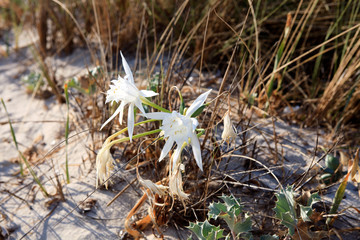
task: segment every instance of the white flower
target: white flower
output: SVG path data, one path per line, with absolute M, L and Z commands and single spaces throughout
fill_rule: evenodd
M 196 162 L 200 169 L 203 171 L 202 165 L 202 161 L 200 148 L 200 144 L 197 136 L 195 132 L 196 127 L 198 126 L 198 122 L 195 118 L 191 118 L 192 114 L 200 107 L 202 106 L 211 90 L 209 90 L 198 97 L 190 107 L 186 111 L 185 116 L 175 111 L 171 113 L 158 112 L 152 113 L 148 113 L 147 118 L 163 120 L 161 128 L 164 132 L 164 135 L 167 139 L 163 149 L 162 149 L 159 161 L 163 160 L 169 152 L 176 141 L 177 146 L 172 157 L 173 159 L 173 169 L 175 166 L 175 162 L 180 156 L 183 144 L 186 143 L 188 144 L 190 140 Z
M 237 136 L 237 135 L 233 127 L 230 117 L 230 111 L 227 111 L 225 114 L 224 121 L 224 127 L 223 132 L 221 136 L 221 138 L 229 144 L 230 140 L 232 141 L 230 142 L 234 141 Z
M 97 189 L 100 182 L 100 186 L 104 181 L 106 189 L 108 186 L 108 182 L 110 181 L 105 181 L 110 177 L 110 173 L 114 166 L 113 162 L 114 160 L 110 152 L 110 149 L 106 147 L 107 143 L 106 141 L 103 146 L 97 155 L 96 160 L 96 187 Z
M 130 68 L 124 57 L 121 52 L 123 66 L 126 74 L 124 78 L 118 76 L 118 80 L 112 80 L 112 85 L 110 85 L 110 90 L 107 90 L 106 103 L 110 102 L 113 104 L 114 102 L 118 103 L 121 101 L 120 105 L 111 117 L 102 125 L 100 130 L 106 125 L 119 113 L 119 121 L 121 125 L 122 123 L 123 113 L 125 105 L 129 104 L 128 115 L 128 130 L 130 141 L 132 141 L 133 132 L 134 126 L 134 104 L 146 117 L 146 114 L 142 105 L 142 98 L 147 97 L 151 97 L 159 94 L 152 91 L 146 90 L 139 90 L 135 85 L 133 76 Z

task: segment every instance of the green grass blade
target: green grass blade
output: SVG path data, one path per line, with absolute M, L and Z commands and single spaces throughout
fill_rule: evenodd
M 11 123 L 10 118 L 8 114 L 6 106 L 2 98 L 1 97 L 1 101 L 4 107 L 5 111 L 7 114 L 9 124 L 12 137 L 16 148 L 18 152 L 20 153 L 19 151 L 18 144 L 17 142 L 15 133 Z M 21 176 L 24 176 L 22 163 L 20 160 L 19 164 L 20 168 L 20 172 Z M 21 157 L 20 154 L 19 155 L 19 157 Z
M 66 179 L 68 184 L 70 183 L 70 179 L 68 163 L 68 145 L 69 127 L 69 99 L 68 90 L 68 86 L 66 83 L 64 86 L 65 95 L 67 110 L 67 117 L 65 129 L 65 141 L 66 147 L 65 145 L 66 153 L 66 161 L 65 165 L 66 173 Z
M 1 101 L 4 107 L 5 111 L 7 115 L 10 128 L 14 143 L 19 155 L 19 156 L 24 162 L 26 166 L 30 172 L 34 180 L 39 186 L 41 190 L 46 197 L 50 196 L 49 195 L 44 187 L 41 183 L 39 179 L 33 169 L 32 169 L 30 164 L 25 157 L 21 152 L 18 147 L 18 143 L 17 142 L 15 133 L 13 128 L 11 122 L 6 106 L 2 98 Z M 22 165 L 20 162 L 21 173 L 23 176 L 23 170 Z

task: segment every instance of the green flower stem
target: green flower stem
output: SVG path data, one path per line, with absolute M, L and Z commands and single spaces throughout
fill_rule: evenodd
M 197 133 L 197 137 L 199 138 L 201 136 L 205 133 L 205 130 L 203 129 L 196 129 L 196 130 L 201 132 Z
M 113 141 L 109 143 L 104 146 L 103 146 L 102 150 L 108 150 L 114 145 L 118 143 L 125 142 L 125 141 L 129 141 L 130 139 L 129 137 L 125 137 L 125 138 L 118 139 Z M 158 133 L 162 131 L 161 129 L 155 129 L 157 130 L 150 131 L 135 135 L 131 138 L 133 139 L 142 138 L 140 137 L 146 136 L 152 134 Z
M 140 98 L 144 104 L 148 105 L 163 112 L 171 113 L 170 111 L 150 101 L 144 97 L 141 96 Z
M 110 136 L 106 139 L 105 143 L 108 143 L 113 139 L 123 133 L 127 131 L 128 129 L 128 127 L 125 128 L 117 132 Z M 158 121 L 160 120 L 153 119 L 149 119 L 135 124 L 133 125 L 136 126 L 150 122 Z

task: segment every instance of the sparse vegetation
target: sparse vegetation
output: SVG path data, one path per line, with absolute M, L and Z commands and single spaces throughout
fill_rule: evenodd
M 71 153 L 78 136 L 85 132 L 89 139 L 82 145 L 88 154 L 81 161 L 91 166 L 85 170 L 92 174 L 96 170 L 96 188 L 78 204 L 67 208 L 68 214 L 83 205 L 95 192 L 118 193 L 108 206 L 126 191 L 138 193 L 137 202 L 119 221 L 119 226 L 135 239 L 141 238 L 145 229 L 151 227 L 162 238 L 164 224 L 185 230 L 188 225 L 199 239 L 290 239 L 317 239 L 337 237 L 343 239 L 359 230 L 352 222 L 354 214 L 345 217 L 344 211 L 354 210 L 360 212 L 356 202 L 344 202 L 345 191 L 349 181 L 356 186 L 350 191 L 357 193 L 360 182 L 359 158 L 360 126 L 360 1 L 311 0 L 195 1 L 143 0 L 115 1 L 89 1 L 40 0 L 36 1 L 0 1 L 0 56 L 5 59 L 13 55 L 23 56 L 22 48 L 31 49 L 31 62 L 38 66 L 27 70 L 21 79 L 28 93 L 47 101 L 56 100 L 58 105 L 67 104 L 59 142 L 45 154 L 32 155 L 38 148 L 21 149 L 29 144 L 18 144 L 10 113 L 6 112 L 5 97 L 2 104 L 6 118 L 3 122 L 9 125 L 18 156 L 20 178 L 26 179 L 28 171 L 44 195 L 49 207 L 73 198 L 62 189 L 79 181 L 70 172 L 74 165 L 83 171 L 79 164 L 74 164 Z M 72 64 L 67 56 L 84 57 L 80 49 L 90 56 L 91 64 L 82 65 L 84 72 L 70 75 L 61 74 L 54 64 L 56 58 L 66 59 L 66 66 Z M 22 47 L 20 42 L 25 31 L 31 32 L 31 42 Z M 33 171 L 45 162 L 49 163 L 51 170 Z M 125 173 L 131 176 L 125 187 L 119 184 Z M 23 232 L 24 237 L 45 219 Z M 9 237 L 10 231 L 1 231 L 0 236 Z M 63 160 L 53 160 L 53 154 L 59 154 Z M 150 205 L 147 213 L 143 208 L 146 202 Z M 82 213 L 92 210 L 87 204 Z M 136 189 L 129 186 L 140 186 L 141 194 Z M 4 195 L 16 198 L 11 194 L 4 191 Z M 220 196 L 223 202 L 213 202 Z M 309 142 L 312 133 L 316 140 Z M 52 187 L 57 190 L 53 193 L 48 192 Z

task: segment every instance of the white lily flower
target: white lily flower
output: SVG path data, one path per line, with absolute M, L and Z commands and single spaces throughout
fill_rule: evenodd
M 228 111 L 225 113 L 224 122 L 224 127 L 223 132 L 221 136 L 221 138 L 229 144 L 229 143 L 234 141 L 237 136 L 237 135 L 233 127 L 233 125 L 230 118 L 230 111 Z
M 163 120 L 162 125 L 160 128 L 164 131 L 164 135 L 167 139 L 163 149 L 162 149 L 159 161 L 163 160 L 168 153 L 171 149 L 174 143 L 176 142 L 177 146 L 172 157 L 173 159 L 173 169 L 175 166 L 175 162 L 179 157 L 181 153 L 182 149 L 182 145 L 186 142 L 188 144 L 190 140 L 196 162 L 202 172 L 203 170 L 202 165 L 202 161 L 200 148 L 200 144 L 197 136 L 195 130 L 199 123 L 196 119 L 191 117 L 191 116 L 198 108 L 202 106 L 205 101 L 211 90 L 209 90 L 199 96 L 187 110 L 184 116 L 174 110 L 172 113 L 159 112 L 149 113 L 148 112 L 147 117 L 153 119 Z
M 125 105 L 129 104 L 128 115 L 128 130 L 130 141 L 131 143 L 133 134 L 134 126 L 134 105 L 138 108 L 144 116 L 147 116 L 144 109 L 142 105 L 142 98 L 155 96 L 159 94 L 152 91 L 146 90 L 138 90 L 134 82 L 134 79 L 130 67 L 121 52 L 122 61 L 126 76 L 123 78 L 119 76 L 117 80 L 111 80 L 112 84 L 107 92 L 106 103 L 110 102 L 113 104 L 114 102 L 118 103 L 121 102 L 119 106 L 112 116 L 101 126 L 100 130 L 112 120 L 119 113 L 119 123 L 122 124 L 123 113 Z

